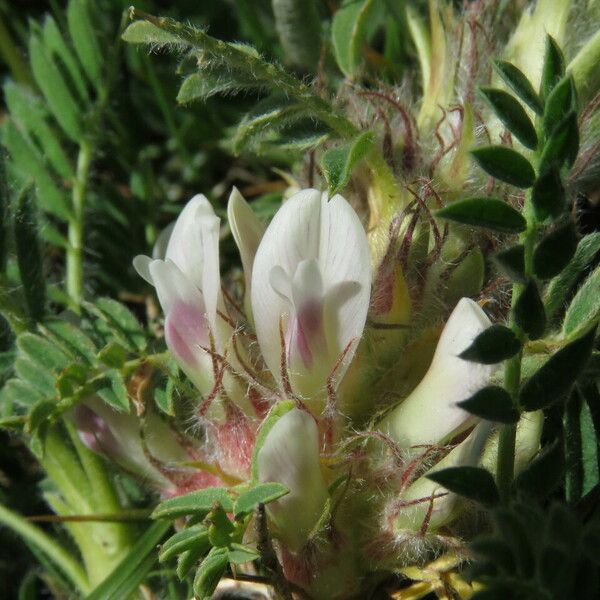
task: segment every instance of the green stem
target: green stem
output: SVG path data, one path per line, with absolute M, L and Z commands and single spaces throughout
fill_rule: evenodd
M 501 499 L 505 503 L 509 501 L 510 497 L 512 482 L 514 478 L 514 465 L 515 461 L 517 424 L 508 424 L 500 426 L 497 462 L 497 483 Z M 526 278 L 531 277 L 533 270 L 533 252 L 535 243 L 536 229 L 535 217 L 531 205 L 531 192 L 527 193 L 523 213 L 527 221 L 527 229 L 521 234 L 520 241 L 524 247 L 524 262 Z M 514 405 L 518 407 L 518 394 L 520 388 L 523 352 L 522 348 L 518 353 L 506 362 L 504 377 L 504 387 L 512 397 Z M 523 344 L 527 339 L 524 333 L 515 322 L 513 315 L 516 304 L 524 288 L 522 283 L 514 283 L 512 288 L 511 311 L 509 325 Z
M 8 509 L 0 504 L 0 523 L 9 528 L 23 538 L 26 542 L 31 544 L 37 548 L 47 556 L 69 579 L 84 595 L 91 590 L 86 576 L 81 566 L 77 560 L 59 544 L 53 539 L 36 526 L 30 523 L 22 517 Z
M 268 62 L 257 56 L 239 49 L 225 42 L 212 37 L 203 32 L 168 18 L 153 16 L 132 7 L 130 16 L 148 21 L 158 28 L 171 34 L 181 41 L 203 52 L 204 61 L 212 57 L 227 64 L 229 68 L 246 72 L 252 72 L 257 81 L 269 82 L 268 85 L 282 94 L 293 99 L 315 117 L 329 127 L 340 138 L 347 141 L 359 134 L 358 128 L 344 116 L 338 113 L 328 101 L 315 94 L 311 87 L 299 80 L 278 64 Z M 383 182 L 382 189 L 386 190 L 386 196 L 401 197 L 392 171 L 379 150 L 374 149 L 369 156 L 368 163 L 375 177 Z
M 73 214 L 69 222 L 68 229 L 69 246 L 67 252 L 66 276 L 67 284 L 67 292 L 72 301 L 74 309 L 78 312 L 83 298 L 83 255 L 85 208 L 88 179 L 92 156 L 92 146 L 86 141 L 82 141 L 80 145 L 75 178 L 72 191 L 72 206 Z

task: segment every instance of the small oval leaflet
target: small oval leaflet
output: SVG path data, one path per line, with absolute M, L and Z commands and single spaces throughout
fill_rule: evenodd
M 522 155 L 518 152 L 507 147 L 498 145 L 491 146 L 484 146 L 471 151 L 472 155 L 480 167 L 491 176 L 506 183 L 521 188 L 529 188 L 535 183 L 535 172 L 529 161 Z
M 496 231 L 508 233 L 518 233 L 524 231 L 526 227 L 526 222 L 524 218 L 519 212 L 503 201 L 495 198 L 477 198 L 459 200 L 437 211 L 436 216 L 467 225 L 483 227 Z

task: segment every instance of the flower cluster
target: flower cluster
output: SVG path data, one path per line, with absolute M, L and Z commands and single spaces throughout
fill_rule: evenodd
M 366 350 L 369 313 L 380 318 L 385 311 L 403 312 L 396 299 L 381 296 L 396 293 L 397 281 L 372 293 L 374 262 L 367 235 L 357 213 L 340 194 L 333 197 L 312 189 L 300 191 L 286 201 L 266 228 L 235 188 L 228 204 L 229 225 L 239 249 L 244 272 L 245 292 L 239 303 L 222 287 L 219 272 L 219 220 L 208 200 L 199 194 L 190 200 L 175 223 L 162 234 L 152 257 L 138 256 L 133 263 L 139 274 L 155 287 L 165 318 L 165 340 L 172 355 L 201 395 L 195 410 L 207 440 L 201 447 L 190 448 L 157 418 L 147 424 L 143 445 L 132 433 L 131 416 L 116 416 L 93 402 L 82 408 L 78 417 L 82 439 L 93 449 L 107 452 L 118 462 L 142 474 L 167 496 L 210 485 L 254 479 L 283 483 L 290 493 L 268 506 L 271 531 L 278 541 L 287 578 L 310 589 L 319 570 L 318 585 L 327 585 L 326 571 L 350 580 L 362 571 L 353 567 L 370 539 L 383 540 L 378 552 L 397 555 L 399 545 L 410 543 L 411 552 L 445 537 L 437 533 L 458 515 L 458 499 L 425 476 L 447 466 L 486 464 L 492 470 L 497 435 L 490 423 L 472 416 L 456 405 L 491 382 L 497 367 L 465 361 L 458 356 L 491 324 L 483 309 L 472 299 L 462 298 L 453 309 L 440 336 L 437 325 L 424 332 L 384 331 L 379 338 L 384 346 L 403 336 L 403 352 L 419 352 L 414 348 L 426 346 L 428 369 L 404 396 L 390 401 L 373 389 L 373 397 L 360 401 L 372 407 L 367 420 L 353 419 L 349 399 L 378 368 L 375 352 Z M 533 412 L 518 428 L 519 461 L 524 462 L 537 450 L 541 425 L 539 416 Z M 211 465 L 209 476 L 181 467 L 190 458 Z M 352 524 L 359 517 L 366 531 Z M 153 449 L 159 437 L 162 449 Z M 403 276 L 391 270 L 392 279 Z

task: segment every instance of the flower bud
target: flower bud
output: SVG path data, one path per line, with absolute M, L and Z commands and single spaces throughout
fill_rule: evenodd
M 127 471 L 147 481 L 166 495 L 175 494 L 177 486 L 156 466 L 159 462 L 169 469 L 190 459 L 168 426 L 156 414 L 148 412 L 144 424 L 135 416 L 115 411 L 98 398 L 92 398 L 74 408 L 73 417 L 81 441 L 92 451 L 110 458 Z M 142 434 L 146 442 L 146 450 L 142 440 Z
M 294 408 L 279 418 L 267 435 L 257 457 L 259 478 L 261 482 L 277 482 L 289 488 L 289 493 L 277 501 L 267 505 L 268 515 L 276 526 L 277 535 L 291 551 L 299 551 L 306 542 L 311 532 L 317 524 L 324 510 L 328 495 L 327 486 L 321 471 L 319 455 L 319 434 L 317 425 L 313 417 L 307 412 Z
M 381 421 L 378 428 L 389 436 L 399 445 L 404 448 L 425 444 L 441 444 L 456 435 L 474 421 L 473 417 L 456 404 L 466 399 L 489 383 L 494 367 L 464 360 L 457 356 L 471 344 L 477 335 L 489 327 L 491 323 L 478 304 L 467 298 L 462 298 L 459 302 L 449 318 L 441 335 L 431 364 L 425 376 L 409 396 L 404 400 Z

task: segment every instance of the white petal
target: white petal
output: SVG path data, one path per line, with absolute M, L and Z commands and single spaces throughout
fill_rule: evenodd
M 237 189 L 234 187 L 229 198 L 227 212 L 229 224 L 234 238 L 239 250 L 242 262 L 246 284 L 246 293 L 250 294 L 252 271 L 254 258 L 260 242 L 265 231 L 265 226 L 256 216 L 249 205 Z
M 213 217 L 203 217 L 201 222 L 203 263 L 202 268 L 202 291 L 208 320 L 212 330 L 217 336 L 217 308 L 221 301 L 221 288 L 219 254 L 219 233 L 220 221 L 214 214 Z
M 279 536 L 292 550 L 297 550 L 308 540 L 308 535 L 317 523 L 323 511 L 327 497 L 327 487 L 321 471 L 319 456 L 319 435 L 315 420 L 306 412 L 294 408 L 279 418 L 267 435 L 257 457 L 259 478 L 261 482 L 277 482 L 286 486 L 291 492 L 279 500 L 266 506 L 270 515 L 277 525 Z
M 477 335 L 489 327 L 491 323 L 478 304 L 467 298 L 462 298 L 450 316 L 441 336 L 428 372 L 412 393 L 379 424 L 378 428 L 405 448 L 421 444 L 436 444 L 445 442 L 466 427 L 473 418 L 456 404 L 466 399 L 488 384 L 495 367 L 466 361 L 457 356 L 473 342 Z
M 202 294 L 185 275 L 176 264 L 169 260 L 152 260 L 148 266 L 151 278 L 154 283 L 161 306 L 166 316 L 169 313 L 177 300 L 184 302 L 189 305 L 198 307 L 200 311 L 205 312 L 206 310 Z
M 152 258 L 156 259 L 160 259 L 164 260 L 166 256 L 168 245 L 174 229 L 176 222 L 174 221 L 165 227 L 158 235 L 153 248 L 152 254 Z
M 206 245 L 212 248 L 214 231 L 216 229 L 218 237 L 219 220 L 208 200 L 202 195 L 195 195 L 186 205 L 175 222 L 166 250 L 165 257 L 173 261 L 192 283 L 199 289 L 204 291 L 205 279 L 204 275 L 205 267 L 210 260 L 214 260 L 214 252 L 211 248 L 210 256 L 206 256 Z M 209 270 L 214 273 L 215 265 L 210 265 Z M 211 238 L 209 242 L 204 239 L 207 234 Z M 216 270 L 218 274 L 218 250 Z
M 337 195 L 327 202 L 326 196 L 322 197 L 323 208 L 322 212 L 319 260 L 326 293 L 350 282 L 355 282 L 353 289 L 354 294 L 350 296 L 346 295 L 346 300 L 338 313 L 338 322 L 336 334 L 337 347 L 341 352 L 351 340 L 361 338 L 369 307 L 372 275 L 369 246 L 364 228 L 355 211 L 342 196 Z M 333 322 L 333 317 L 326 314 L 326 322 Z M 360 286 L 358 290 L 356 284 Z
M 154 282 L 150 273 L 150 265 L 153 259 L 145 255 L 137 255 L 133 260 L 133 264 L 134 268 L 139 275 L 149 284 L 154 286 Z
M 324 314 L 324 333 L 327 339 L 328 355 L 319 361 L 320 373 L 312 388 L 306 386 L 306 373 L 289 373 L 293 386 L 295 377 L 303 380 L 304 393 L 311 393 L 322 387 L 335 362 L 351 340 L 359 338 L 364 327 L 369 304 L 371 272 L 368 244 L 366 234 L 355 212 L 341 196 L 336 196 L 329 203 L 326 196 L 315 190 L 304 190 L 285 202 L 266 230 L 255 257 L 252 281 L 252 306 L 258 341 L 268 367 L 278 377 L 281 352 L 279 330 L 280 316 L 290 314 L 290 304 L 285 281 L 294 281 L 298 267 L 305 269 L 307 265 L 318 266 L 318 270 L 311 267 L 310 283 L 316 286 L 318 282 L 315 273 L 319 273 L 322 284 L 323 295 L 327 298 L 331 291 L 352 283 L 352 294 L 342 295 L 343 303 L 327 302 Z M 294 302 L 302 294 L 296 284 L 296 298 L 291 298 Z M 339 372 L 340 376 L 353 352 L 349 352 L 345 366 Z

